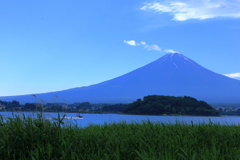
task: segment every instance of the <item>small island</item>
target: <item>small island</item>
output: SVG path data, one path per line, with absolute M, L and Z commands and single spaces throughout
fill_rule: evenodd
M 199 101 L 194 98 L 188 96 L 180 97 L 169 96 L 155 95 L 144 96 L 143 100 L 139 99 L 130 104 L 124 109 L 123 113 L 127 114 L 152 115 L 186 115 L 207 116 L 219 116 L 219 113 L 213 108 L 210 105 L 203 101 Z

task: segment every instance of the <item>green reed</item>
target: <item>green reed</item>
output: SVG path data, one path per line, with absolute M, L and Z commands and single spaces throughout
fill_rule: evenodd
M 5 118 L 0 115 L 0 159 L 19 160 L 29 159 L 36 160 L 72 160 L 124 160 L 128 159 L 135 160 L 157 160 L 161 159 L 178 160 L 210 160 L 240 159 L 240 127 L 232 125 L 223 125 L 210 123 L 194 124 L 189 124 L 178 122 L 175 124 L 153 123 L 149 121 L 145 121 L 141 123 L 134 123 L 128 124 L 124 122 L 118 123 L 99 125 L 92 125 L 82 128 L 72 123 L 66 123 L 60 115 L 56 118 L 52 120 L 45 119 L 42 114 L 38 114 L 36 118 L 24 116 L 16 116 L 12 118 Z

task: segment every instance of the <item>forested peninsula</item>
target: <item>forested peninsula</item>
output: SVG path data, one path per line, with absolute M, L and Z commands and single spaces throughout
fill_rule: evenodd
M 199 101 L 194 98 L 188 96 L 180 97 L 169 96 L 155 95 L 144 96 L 143 100 L 139 99 L 138 99 L 132 103 L 129 104 L 123 111 L 123 113 L 127 114 L 156 115 L 174 115 L 172 114 L 179 115 L 187 115 L 208 116 L 217 116 L 219 115 L 218 111 L 217 111 L 204 101 Z

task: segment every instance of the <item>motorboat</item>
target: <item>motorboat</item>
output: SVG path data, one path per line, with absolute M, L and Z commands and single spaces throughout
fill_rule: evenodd
M 75 116 L 77 117 L 64 117 L 64 119 L 83 119 L 83 117 L 79 117 Z
M 74 117 L 64 117 L 64 119 L 84 119 L 82 118 L 84 117 L 79 114 L 78 114 Z

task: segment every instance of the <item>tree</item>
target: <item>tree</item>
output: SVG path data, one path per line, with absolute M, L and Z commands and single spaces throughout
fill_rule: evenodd
M 23 107 L 24 110 L 34 110 L 36 107 L 36 105 L 31 103 L 26 103 Z
M 125 108 L 123 112 L 125 113 L 132 114 L 146 114 L 150 115 L 169 114 L 177 114 L 179 113 L 189 115 L 200 115 L 211 116 L 215 116 L 219 115 L 217 111 L 213 109 L 210 105 L 203 101 L 199 101 L 192 97 L 187 96 L 181 97 L 168 96 L 154 95 L 144 96 L 143 100 L 139 99 L 138 99 L 134 102 L 129 104 L 127 108 Z

